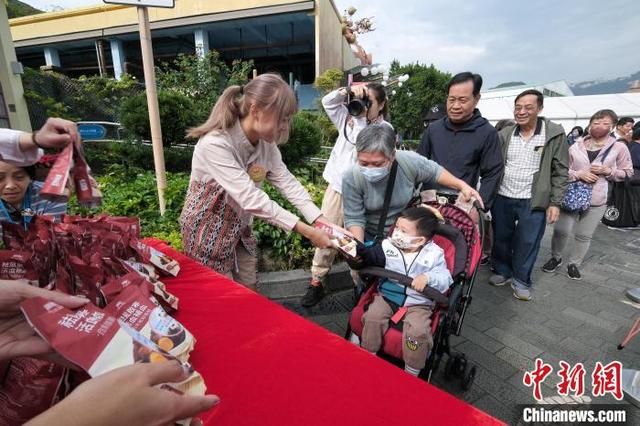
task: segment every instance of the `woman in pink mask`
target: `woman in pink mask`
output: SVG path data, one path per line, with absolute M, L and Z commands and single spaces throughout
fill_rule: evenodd
M 609 182 L 620 181 L 633 174 L 633 167 L 629 151 L 625 143 L 618 142 L 610 134 L 617 120 L 616 114 L 610 110 L 600 110 L 591 117 L 589 125 L 588 135 L 576 141 L 569 149 L 569 181 L 582 181 L 592 186 L 590 206 L 585 212 L 561 212 L 560 217 L 554 228 L 552 243 L 552 257 L 542 268 L 544 272 L 555 272 L 563 262 L 562 255 L 570 238 L 574 239 L 574 246 L 570 253 L 567 265 L 567 273 L 570 279 L 581 280 L 579 268 L 589 248 L 592 236 L 606 209 Z

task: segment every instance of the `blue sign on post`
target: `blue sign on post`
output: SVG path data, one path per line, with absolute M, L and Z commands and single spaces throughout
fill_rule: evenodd
M 101 125 L 97 124 L 78 124 L 78 130 L 82 139 L 85 140 L 97 140 L 104 139 L 107 131 L 105 127 Z

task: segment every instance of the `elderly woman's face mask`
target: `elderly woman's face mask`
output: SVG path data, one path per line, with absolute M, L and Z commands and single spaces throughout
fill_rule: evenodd
M 358 164 L 361 172 L 366 180 L 370 182 L 377 182 L 382 180 L 389 174 L 391 165 L 394 160 L 386 158 L 382 153 L 378 152 L 366 153 L 368 152 L 362 152 L 358 154 Z
M 382 180 L 389 174 L 390 170 L 390 166 L 376 167 L 366 167 L 360 166 L 361 173 L 362 173 L 365 179 L 371 182 L 377 182 Z

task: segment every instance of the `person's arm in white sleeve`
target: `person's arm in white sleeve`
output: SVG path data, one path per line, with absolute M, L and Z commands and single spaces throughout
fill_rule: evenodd
M 34 145 L 31 139 L 31 134 L 10 129 L 0 129 L 0 156 L 3 161 L 19 167 L 24 167 L 32 165 L 38 161 L 43 154 L 43 150 Z
M 346 89 L 340 88 L 329 93 L 322 98 L 322 105 L 327 115 L 338 130 L 339 132 L 343 127 L 348 116 L 348 112 L 344 102 L 347 96 Z
M 33 133 L 29 133 L 6 129 L 0 129 L 0 157 L 5 161 L 20 167 L 28 166 L 36 163 L 43 154 L 42 148 L 62 148 L 69 143 L 79 141 L 80 137 L 77 128 L 76 124 L 70 121 L 58 118 L 49 118 L 41 129 Z

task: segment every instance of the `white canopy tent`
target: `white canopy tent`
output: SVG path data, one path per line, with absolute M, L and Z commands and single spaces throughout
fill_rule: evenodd
M 568 133 L 575 125 L 586 127 L 591 116 L 597 111 L 603 109 L 611 109 L 619 116 L 628 116 L 640 121 L 640 93 L 621 93 L 613 94 L 582 96 L 556 97 L 545 97 L 544 102 L 543 116 L 562 125 Z M 493 124 L 502 119 L 513 119 L 513 111 L 515 96 L 501 98 L 481 99 L 478 107 L 483 116 Z

